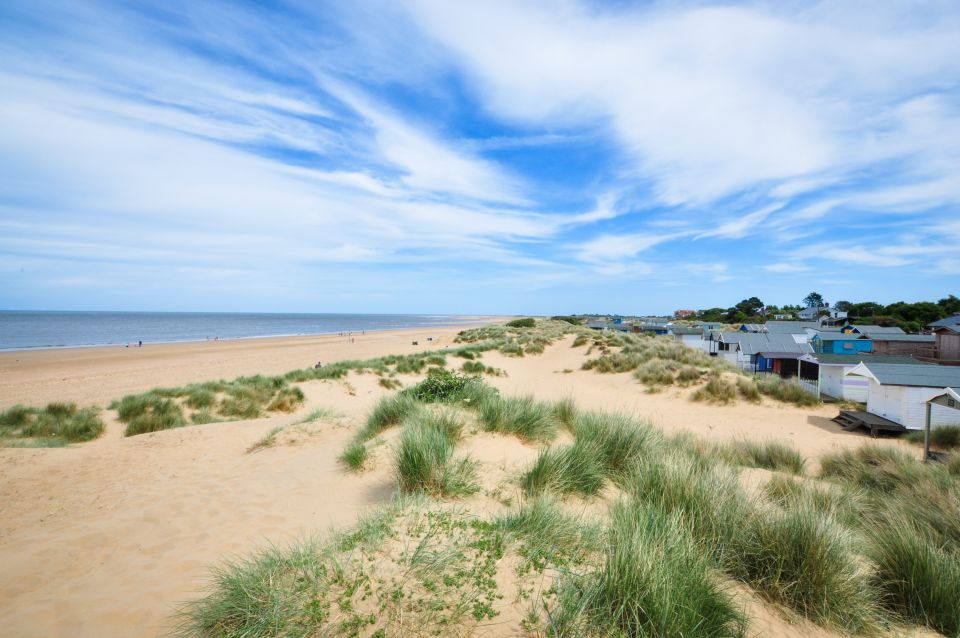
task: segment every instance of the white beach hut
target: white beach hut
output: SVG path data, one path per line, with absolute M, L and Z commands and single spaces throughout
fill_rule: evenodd
M 868 379 L 867 412 L 883 417 L 908 429 L 920 430 L 925 427 L 927 401 L 933 395 L 943 392 L 945 388 L 960 387 L 960 367 L 867 363 L 861 363 L 848 371 L 846 375 L 857 375 Z M 932 427 L 944 425 L 960 425 L 960 412 L 938 404 L 931 404 L 930 421 Z

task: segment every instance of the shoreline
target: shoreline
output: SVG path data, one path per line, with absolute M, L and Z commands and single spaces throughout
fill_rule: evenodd
M 428 329 L 433 328 L 472 327 L 505 321 L 516 318 L 516 316 L 482 315 L 464 315 L 462 321 L 451 323 L 439 323 L 426 326 L 412 326 L 364 329 L 357 331 L 336 331 L 236 336 L 226 337 L 169 340 L 165 341 L 147 341 L 145 345 L 197 344 L 211 342 L 225 342 L 245 340 L 278 339 L 340 335 L 346 332 L 354 334 L 361 332 L 369 333 L 391 331 Z M 83 344 L 47 345 L 8 348 L 0 347 L 0 354 L 58 350 L 106 348 L 117 348 L 140 347 L 131 345 L 132 343 L 105 343 Z
M 347 336 L 334 333 L 286 337 L 258 337 L 165 343 L 145 343 L 143 347 L 128 347 L 120 345 L 34 349 L 0 352 L 0 410 L 19 404 L 34 406 L 60 401 L 105 407 L 108 403 L 125 395 L 143 392 L 159 386 L 172 386 L 258 374 L 273 375 L 310 367 L 319 361 L 326 363 L 354 359 L 366 359 L 395 354 L 407 354 L 440 349 L 452 345 L 457 333 L 465 328 L 498 323 L 502 318 L 490 317 L 466 324 L 374 330 Z

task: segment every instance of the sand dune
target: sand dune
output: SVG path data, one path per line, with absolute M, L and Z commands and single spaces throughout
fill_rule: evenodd
M 200 594 L 211 567 L 224 558 L 245 556 L 255 549 L 351 524 L 362 511 L 388 500 L 394 492 L 387 445 L 375 450 L 375 470 L 358 475 L 346 473 L 335 458 L 374 401 L 385 392 L 371 375 L 351 375 L 347 382 L 317 381 L 301 384 L 308 400 L 297 414 L 250 421 L 193 426 L 129 438 L 122 437 L 122 425 L 112 420 L 101 440 L 64 449 L 0 449 L 0 636 L 153 636 L 165 632 L 176 604 Z M 38 404 L 56 398 L 103 404 L 128 392 L 240 374 L 281 372 L 315 362 L 424 350 L 426 336 L 434 336 L 433 348 L 450 344 L 456 329 L 379 333 L 349 344 L 342 337 L 189 344 L 138 348 L 3 354 L 0 358 L 0 408 L 16 402 Z M 836 448 L 863 445 L 865 436 L 847 433 L 828 421 L 835 408 L 804 409 L 772 403 L 716 407 L 689 402 L 683 389 L 649 394 L 628 375 L 603 375 L 579 370 L 585 352 L 571 348 L 569 339 L 548 348 L 543 355 L 516 359 L 489 352 L 483 362 L 507 370 L 508 377 L 490 379 L 503 393 L 532 393 L 545 399 L 572 396 L 584 407 L 635 412 L 669 431 L 689 430 L 715 441 L 741 437 L 786 439 L 811 458 Z M 484 480 L 486 490 L 495 488 L 536 456 L 536 449 L 495 435 L 480 435 L 466 442 L 464 449 L 491 468 Z M 749 607 L 763 635 L 830 635 L 812 627 L 790 625 L 761 605 Z M 285 429 L 274 446 L 252 454 L 246 450 L 274 426 L 294 423 L 319 406 L 343 415 Z M 472 505 L 482 508 L 496 502 L 480 494 Z

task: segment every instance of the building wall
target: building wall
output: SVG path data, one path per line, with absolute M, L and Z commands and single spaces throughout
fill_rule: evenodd
M 821 342 L 825 353 L 843 354 L 864 353 L 871 353 L 873 345 L 872 341 L 863 339 L 849 341 L 831 341 Z
M 903 388 L 902 397 L 902 424 L 911 429 L 923 429 L 925 425 L 925 399 L 941 388 L 919 387 Z M 960 425 L 960 411 L 939 405 L 933 405 L 931 413 L 931 427 L 947 425 Z
M 896 423 L 903 424 L 901 412 L 903 403 L 902 398 L 903 386 L 882 386 L 874 380 L 870 378 L 869 385 L 867 407 L 867 411 L 871 413 L 876 414 Z
M 925 399 L 941 388 L 894 386 L 882 386 L 872 379 L 869 380 L 868 411 L 900 424 L 909 429 L 919 430 L 925 427 Z M 931 413 L 931 426 L 960 425 L 960 411 L 943 406 L 933 405 Z
M 952 334 L 939 331 L 936 335 L 936 344 L 939 358 L 946 359 L 960 359 L 960 334 Z
M 903 341 L 873 341 L 873 353 L 878 354 L 901 355 L 933 356 L 933 343 L 929 342 Z

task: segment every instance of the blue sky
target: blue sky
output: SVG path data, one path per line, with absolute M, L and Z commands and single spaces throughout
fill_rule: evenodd
M 754 294 L 770 304 L 797 303 L 813 289 L 829 300 L 933 300 L 960 290 L 960 6 L 955 2 L 662 2 L 367 1 L 355 2 L 12 2 L 0 5 L 0 308 L 345 312 L 560 313 L 597 311 L 641 313 L 729 304 Z

